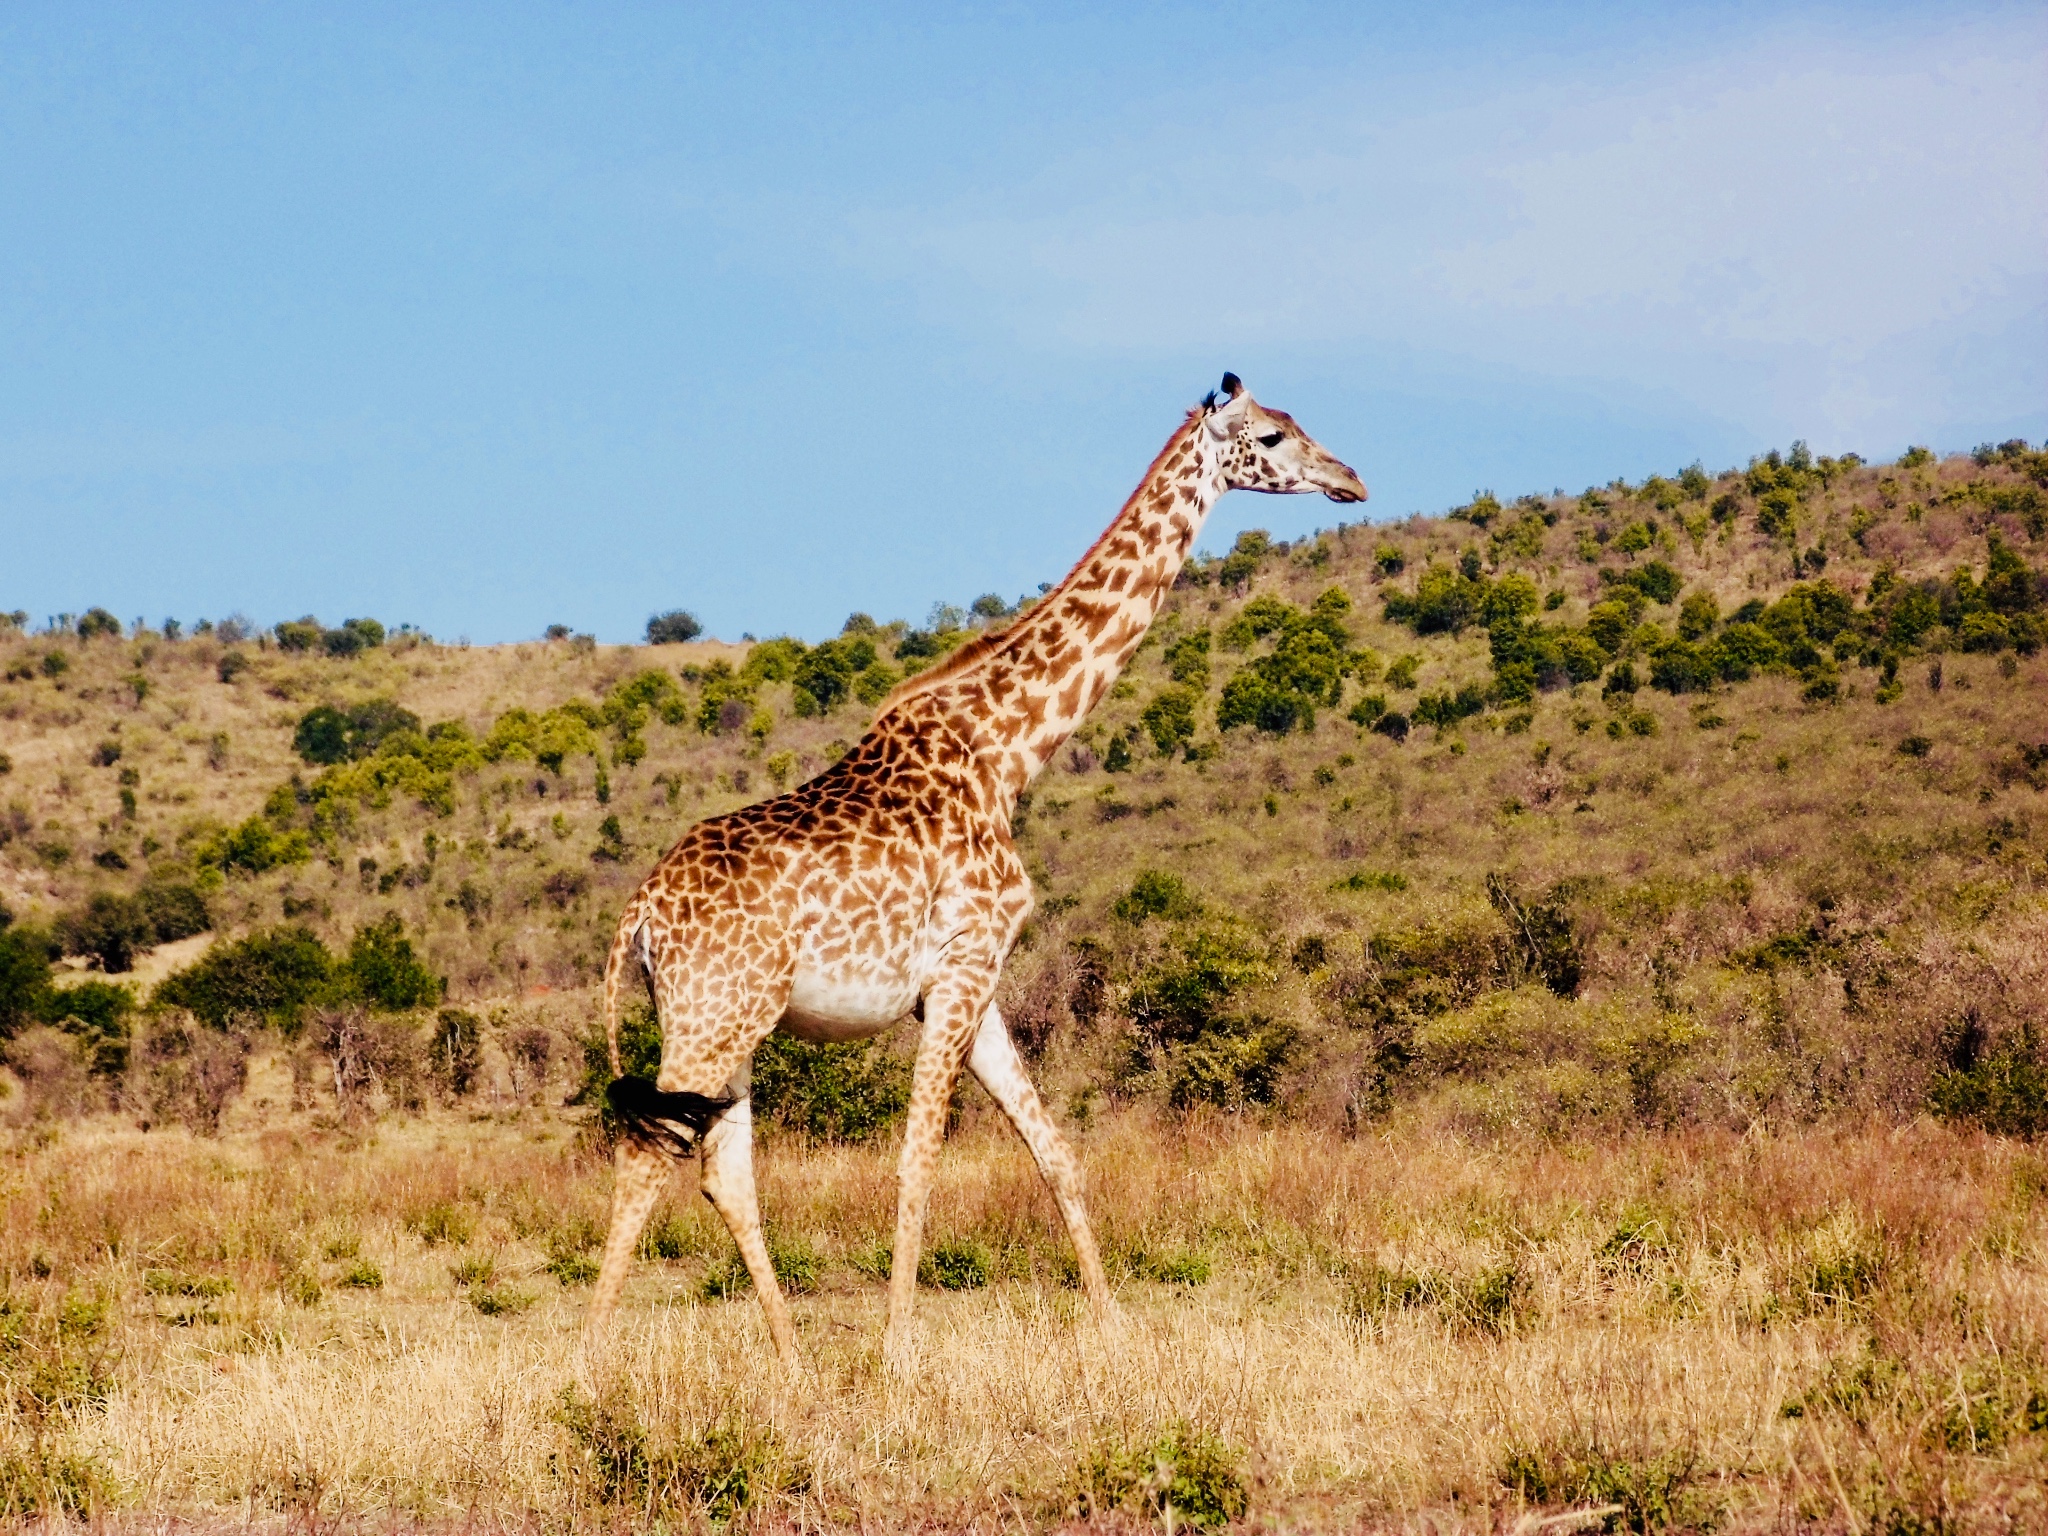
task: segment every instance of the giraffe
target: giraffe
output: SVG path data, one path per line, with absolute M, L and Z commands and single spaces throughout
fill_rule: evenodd
M 1232 373 L 1177 428 L 1123 508 L 1065 579 L 1008 626 L 984 634 L 886 696 L 868 733 L 833 766 L 792 791 L 690 827 L 624 907 L 607 960 L 602 993 L 614 1080 L 607 1095 L 620 1124 L 610 1225 L 584 1335 L 595 1346 L 619 1300 L 640 1233 L 675 1161 L 699 1152 L 702 1191 L 727 1225 L 751 1276 L 777 1355 L 794 1360 L 794 1328 L 763 1237 L 755 1190 L 748 1090 L 752 1052 L 772 1030 L 814 1041 L 871 1037 L 911 1015 L 921 1021 L 900 1168 L 884 1356 L 900 1361 L 908 1344 L 925 1212 L 952 1092 L 964 1065 L 1000 1106 L 1032 1154 L 1065 1223 L 1097 1321 L 1112 1330 L 1118 1314 L 1086 1213 L 1077 1162 L 1026 1073 L 993 999 L 999 972 L 1033 905 L 1032 888 L 1009 831 L 1016 801 L 1121 672 L 1163 602 L 1216 500 L 1230 488 L 1364 501 L 1366 486 L 1281 411 L 1259 406 Z M 622 986 L 636 968 L 650 988 L 663 1038 L 658 1080 L 621 1076 L 617 1023 Z

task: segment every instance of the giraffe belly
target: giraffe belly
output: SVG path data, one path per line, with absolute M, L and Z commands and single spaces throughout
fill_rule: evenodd
M 780 1031 L 808 1041 L 825 1042 L 859 1039 L 879 1033 L 908 1014 L 916 1002 L 918 987 L 907 974 L 800 968 L 793 979 L 785 1012 L 777 1027 Z

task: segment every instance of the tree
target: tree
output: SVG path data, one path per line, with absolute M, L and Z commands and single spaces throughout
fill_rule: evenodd
M 702 633 L 702 624 L 686 610 L 677 609 L 649 617 L 646 628 L 646 639 L 648 644 L 667 644 L 684 643 L 692 640 Z
M 432 1006 L 440 1001 L 445 989 L 443 981 L 419 960 L 396 912 L 375 923 L 358 929 L 336 978 L 342 991 L 376 1010 L 393 1012 Z
M 89 956 L 98 961 L 101 971 L 112 974 L 130 971 L 136 950 L 149 948 L 154 940 L 153 926 L 141 903 L 132 897 L 103 891 L 94 893 L 83 908 L 65 913 L 57 922 L 56 935 L 65 953 Z
M 306 927 L 294 926 L 255 931 L 237 942 L 219 945 L 192 966 L 169 977 L 154 990 L 152 1003 L 185 1008 L 205 1023 L 219 1030 L 244 1021 L 265 1022 L 293 1033 L 301 1023 L 305 1010 L 324 995 L 333 980 L 334 960 L 319 939 Z
M 44 934 L 24 927 L 0 927 L 0 1038 L 10 1037 L 19 1029 L 39 1018 L 50 990 L 50 946 Z

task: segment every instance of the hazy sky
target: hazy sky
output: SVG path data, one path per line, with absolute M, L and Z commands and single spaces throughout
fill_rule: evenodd
M 1075 6 L 16 5 L 0 11 L 0 602 L 43 616 L 100 603 L 127 617 L 370 615 L 480 642 L 533 636 L 552 621 L 627 640 L 653 610 L 688 606 L 715 632 L 830 634 L 850 609 L 920 619 L 935 600 L 1024 593 L 1061 574 L 1113 512 L 1184 411 L 1229 367 L 1362 472 L 1376 517 L 1704 462 L 1717 468 L 1794 439 L 1870 457 L 2048 432 L 2048 9 L 2031 7 L 1665 7 Z M 1211 548 L 1251 525 L 1288 535 L 1338 519 L 1328 502 L 1233 495 L 1211 523 Z

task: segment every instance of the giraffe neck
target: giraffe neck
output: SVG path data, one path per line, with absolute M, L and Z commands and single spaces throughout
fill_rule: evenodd
M 994 774 L 998 795 L 1009 804 L 1046 766 L 1122 671 L 1166 598 L 1223 487 L 1222 458 L 1230 443 L 1213 440 L 1198 409 L 1167 443 L 1121 511 L 1068 575 L 1015 623 L 976 642 L 901 692 L 942 697 L 965 726 L 978 755 Z

